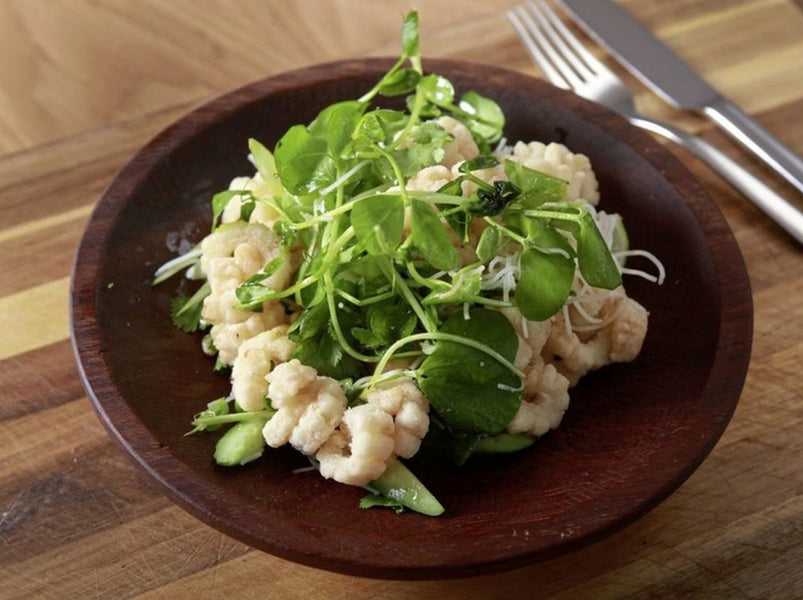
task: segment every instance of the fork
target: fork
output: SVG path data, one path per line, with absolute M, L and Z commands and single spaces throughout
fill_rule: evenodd
M 507 13 L 508 18 L 534 60 L 546 77 L 556 86 L 570 90 L 582 97 L 600 104 L 619 113 L 634 125 L 665 137 L 686 149 L 708 164 L 712 169 L 761 209 L 799 242 L 803 244 L 803 213 L 760 180 L 716 148 L 704 140 L 670 124 L 650 118 L 638 112 L 633 94 L 623 81 L 592 54 L 568 28 L 545 0 L 533 0 L 517 6 Z

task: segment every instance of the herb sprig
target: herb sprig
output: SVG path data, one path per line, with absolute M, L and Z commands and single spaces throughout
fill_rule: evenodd
M 528 320 L 547 320 L 565 305 L 578 276 L 594 287 L 613 289 L 621 284 L 620 270 L 591 215 L 580 202 L 566 201 L 567 182 L 506 159 L 502 167 L 506 179 L 488 184 L 477 171 L 500 167 L 492 149 L 502 138 L 506 118 L 497 103 L 471 90 L 459 96 L 446 76 L 424 73 L 420 54 L 417 12 L 410 12 L 403 22 L 401 56 L 371 89 L 357 99 L 341 101 L 324 108 L 310 123 L 291 126 L 271 151 L 255 139 L 249 140 L 250 155 L 268 191 L 226 190 L 212 198 L 212 231 L 218 227 L 228 204 L 237 198 L 240 219 L 248 222 L 258 203 L 266 203 L 279 217 L 273 226 L 284 252 L 236 288 L 240 310 L 260 310 L 266 302 L 280 301 L 299 314 L 289 331 L 297 346 L 293 356 L 327 376 L 341 380 L 354 400 L 377 383 L 402 375 L 413 376 L 431 404 L 440 439 L 446 437 L 463 458 L 477 447 L 490 451 L 527 446 L 526 440 L 501 434 L 522 403 L 523 373 L 513 365 L 519 337 L 499 308 L 516 307 Z M 426 167 L 440 163 L 452 137 L 435 119 L 447 115 L 467 126 L 481 153 L 459 167 L 460 176 L 433 193 L 407 189 L 408 179 Z M 195 295 L 176 300 L 171 308 L 175 324 L 188 332 L 204 327 L 199 306 L 209 289 L 202 287 Z M 218 404 L 196 417 L 194 431 L 233 422 L 270 419 L 270 412 L 222 414 Z M 284 289 L 272 289 L 267 282 L 286 260 L 298 261 L 294 280 Z M 158 273 L 159 282 L 183 267 L 198 264 L 198 248 Z M 387 108 L 382 98 L 404 98 L 404 110 Z M 492 264 L 501 262 L 509 272 L 503 277 L 489 277 Z M 410 367 L 388 371 L 386 367 L 396 358 L 406 358 Z M 470 256 L 458 254 L 460 244 L 472 244 Z

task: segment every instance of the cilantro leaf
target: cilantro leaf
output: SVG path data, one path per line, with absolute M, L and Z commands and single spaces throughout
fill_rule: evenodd
M 199 330 L 201 321 L 202 302 L 198 302 L 191 304 L 192 297 L 182 294 L 178 294 L 171 299 L 170 308 L 170 314 L 172 322 L 179 329 L 187 333 L 192 333 Z

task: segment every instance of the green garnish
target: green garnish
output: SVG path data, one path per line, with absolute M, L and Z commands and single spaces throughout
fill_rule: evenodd
M 212 197 L 212 232 L 220 226 L 224 212 L 233 200 L 239 202 L 239 220 L 248 221 L 262 202 L 279 216 L 273 227 L 281 241 L 282 253 L 235 288 L 239 310 L 260 311 L 266 302 L 278 301 L 299 314 L 288 333 L 297 346 L 292 356 L 321 374 L 341 381 L 353 406 L 375 384 L 400 376 L 413 377 L 432 408 L 431 446 L 461 464 L 473 454 L 513 452 L 531 445 L 533 437 L 503 433 L 521 406 L 524 374 L 513 364 L 520 339 L 499 308 L 516 307 L 527 320 L 547 320 L 564 306 L 579 274 L 592 286 L 613 290 L 621 284 L 620 272 L 593 218 L 581 204 L 566 201 L 567 182 L 509 160 L 504 162 L 505 180 L 488 183 L 476 173 L 500 165 L 492 149 L 502 137 L 506 118 L 495 101 L 470 90 L 459 96 L 448 78 L 423 71 L 418 36 L 418 15 L 413 10 L 403 21 L 401 56 L 372 88 L 356 99 L 340 101 L 323 109 L 309 124 L 295 124 L 278 140 L 272 152 L 258 141 L 249 139 L 250 155 L 265 187 L 260 190 L 225 190 Z M 260 432 L 275 411 L 233 412 L 222 398 L 194 417 L 192 433 L 234 424 L 218 441 L 214 459 L 221 465 L 244 464 L 262 453 L 265 445 Z M 442 514 L 443 507 L 398 459 L 370 487 L 373 492 L 360 505 L 408 508 L 430 515 Z M 409 190 L 408 179 L 443 160 L 452 137 L 434 118 L 452 116 L 470 131 L 481 154 L 461 164 L 458 177 L 435 191 Z M 170 306 L 174 324 L 188 333 L 205 328 L 200 309 L 209 290 L 208 282 L 190 297 L 178 296 Z M 199 246 L 157 271 L 156 284 L 181 270 L 199 266 Z M 290 260 L 294 260 L 294 278 L 285 289 L 273 289 L 268 282 Z M 410 358 L 410 367 L 387 373 L 387 365 L 395 358 Z M 405 110 L 389 109 L 380 99 L 403 96 Z M 456 245 L 472 242 L 474 253 L 467 258 Z

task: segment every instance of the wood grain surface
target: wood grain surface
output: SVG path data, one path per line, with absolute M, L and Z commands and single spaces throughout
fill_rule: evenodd
M 718 203 L 739 242 L 751 279 L 755 312 L 753 355 L 742 397 L 732 422 L 711 455 L 682 487 L 652 512 L 610 538 L 566 556 L 503 574 L 449 581 L 393 582 L 351 577 L 300 566 L 251 549 L 202 524 L 165 498 L 110 440 L 92 410 L 77 373 L 69 339 L 69 276 L 75 249 L 93 206 L 116 173 L 149 138 L 192 108 L 227 90 L 286 69 L 339 58 L 395 54 L 400 20 L 410 3 L 400 1 L 280 0 L 3 0 L 0 4 L 0 344 L 0 560 L 0 599 L 171 598 L 613 598 L 803 599 L 803 307 L 803 250 L 704 166 L 681 150 L 671 149 L 697 175 Z M 721 90 L 797 152 L 803 154 L 803 7 L 792 0 L 628 0 L 621 2 Z M 424 55 L 491 62 L 538 75 L 504 17 L 505 0 L 429 0 L 420 3 Z M 762 177 L 800 207 L 803 199 L 700 117 L 675 111 L 627 76 L 645 111 L 697 132 Z

